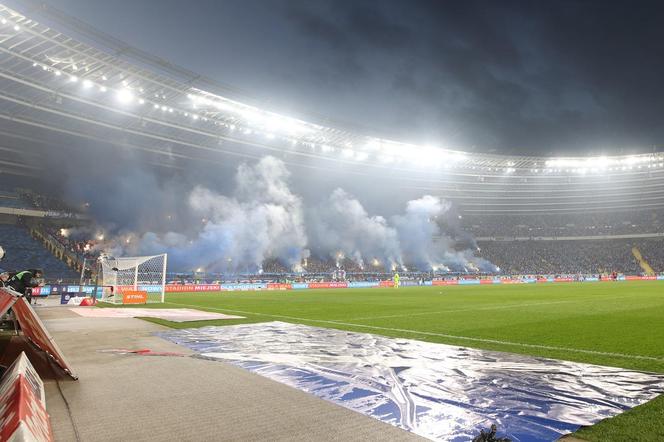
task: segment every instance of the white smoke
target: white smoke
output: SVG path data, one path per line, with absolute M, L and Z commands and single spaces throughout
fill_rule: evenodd
M 309 257 L 309 247 L 322 259 L 335 259 L 339 266 L 346 256 L 367 270 L 396 269 L 404 270 L 409 267 L 424 271 L 437 270 L 470 271 L 491 270 L 492 264 L 473 256 L 472 251 L 458 251 L 454 249 L 455 241 L 443 232 L 439 221 L 450 208 L 450 203 L 429 195 L 408 202 L 403 213 L 387 219 L 382 216 L 369 214 L 360 201 L 339 187 L 317 206 L 305 209 L 301 198 L 292 191 L 288 185 L 289 173 L 282 161 L 269 156 L 252 165 L 244 164 L 238 167 L 232 196 L 223 195 L 204 187 L 196 186 L 187 196 L 185 210 L 191 214 L 198 224 L 197 228 L 161 234 L 150 232 L 140 235 L 125 232 L 117 237 L 111 248 L 115 254 L 152 254 L 168 252 L 172 268 L 183 270 L 203 269 L 216 272 L 260 272 L 265 259 L 275 259 L 292 270 L 300 271 L 303 259 Z
M 437 221 L 449 208 L 449 204 L 434 196 L 426 195 L 419 199 L 408 201 L 404 215 L 393 216 L 393 223 L 398 233 L 403 253 L 407 258 L 409 263 L 422 270 L 429 270 L 436 266 L 443 266 L 446 260 L 443 254 L 451 248 L 447 243 L 446 238 L 442 237 Z
M 458 251 L 454 249 L 455 242 L 441 228 L 441 222 L 445 215 L 451 208 L 450 203 L 430 195 L 426 195 L 418 199 L 409 201 L 404 214 L 395 216 L 392 221 L 398 233 L 402 252 L 406 261 L 420 270 L 433 271 L 441 270 L 461 272 L 494 271 L 495 267 L 489 261 L 473 256 L 473 251 L 467 250 Z
M 143 235 L 137 247 L 141 253 L 162 253 L 166 250 L 175 267 L 202 268 L 209 271 L 240 272 L 257 272 L 266 258 L 276 258 L 294 270 L 298 270 L 303 258 L 309 256 L 306 248 L 307 240 L 304 227 L 302 200 L 290 190 L 287 183 L 289 173 L 281 161 L 269 156 L 262 159 L 254 166 L 241 165 L 236 175 L 234 197 L 229 197 L 199 186 L 192 189 L 187 202 L 189 207 L 200 219 L 201 227 L 194 239 L 175 232 L 159 235 L 150 232 Z
M 322 204 L 311 211 L 309 229 L 312 249 L 322 255 L 328 255 L 336 259 L 340 255 L 350 257 L 362 267 L 371 259 L 372 267 L 375 259 L 379 267 L 391 268 L 395 265 L 402 265 L 401 253 L 397 231 L 387 223 L 386 219 L 381 216 L 370 216 L 359 201 L 351 196 L 342 189 L 338 188 Z

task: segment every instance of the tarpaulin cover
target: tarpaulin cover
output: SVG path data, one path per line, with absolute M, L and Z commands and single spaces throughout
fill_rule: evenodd
M 72 308 L 69 310 L 81 316 L 88 317 L 119 318 L 148 317 L 157 318 L 175 322 L 236 319 L 242 319 L 245 317 L 190 309 L 166 309 L 132 308 Z
M 168 331 L 160 334 L 164 338 L 192 349 L 202 357 L 228 362 L 431 439 L 449 441 L 468 441 L 495 422 L 500 435 L 518 441 L 551 441 L 584 425 L 590 425 L 652 399 L 664 391 L 664 375 L 499 352 L 481 350 L 280 322 Z

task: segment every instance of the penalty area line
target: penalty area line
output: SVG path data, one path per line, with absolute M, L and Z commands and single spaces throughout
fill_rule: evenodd
M 546 350 L 569 352 L 602 356 L 606 356 L 627 359 L 644 360 L 660 362 L 664 362 L 664 358 L 630 354 L 581 349 L 566 347 L 552 346 L 540 344 L 532 344 L 493 339 L 463 336 L 449 334 L 388 327 L 384 327 L 329 320 L 313 319 L 281 315 L 253 312 L 231 309 L 209 307 L 165 301 L 164 304 L 168 304 L 194 308 L 236 313 L 280 319 L 288 319 L 296 321 L 301 321 L 350 327 L 362 328 L 370 330 L 388 331 L 412 334 L 417 335 L 441 337 L 451 339 L 473 342 L 488 343 L 508 346 Z

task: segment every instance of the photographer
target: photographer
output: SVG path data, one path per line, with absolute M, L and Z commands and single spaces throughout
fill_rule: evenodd
M 2 269 L 0 269 L 0 287 L 4 287 L 8 285 L 8 282 L 12 275 L 10 272 L 5 271 Z M 0 245 L 0 262 L 4 258 L 5 254 L 4 248 Z
M 9 278 L 7 285 L 17 292 L 23 294 L 29 303 L 32 304 L 32 288 L 43 286 L 43 272 L 39 269 L 29 269 L 24 271 L 18 272 L 16 274 Z

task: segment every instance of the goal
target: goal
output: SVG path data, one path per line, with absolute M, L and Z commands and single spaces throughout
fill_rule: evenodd
M 147 292 L 147 303 L 163 303 L 164 301 L 167 254 L 150 256 L 113 258 L 109 257 L 104 257 L 100 260 L 102 273 L 102 301 L 117 304 L 123 304 L 124 294 L 130 291 Z

